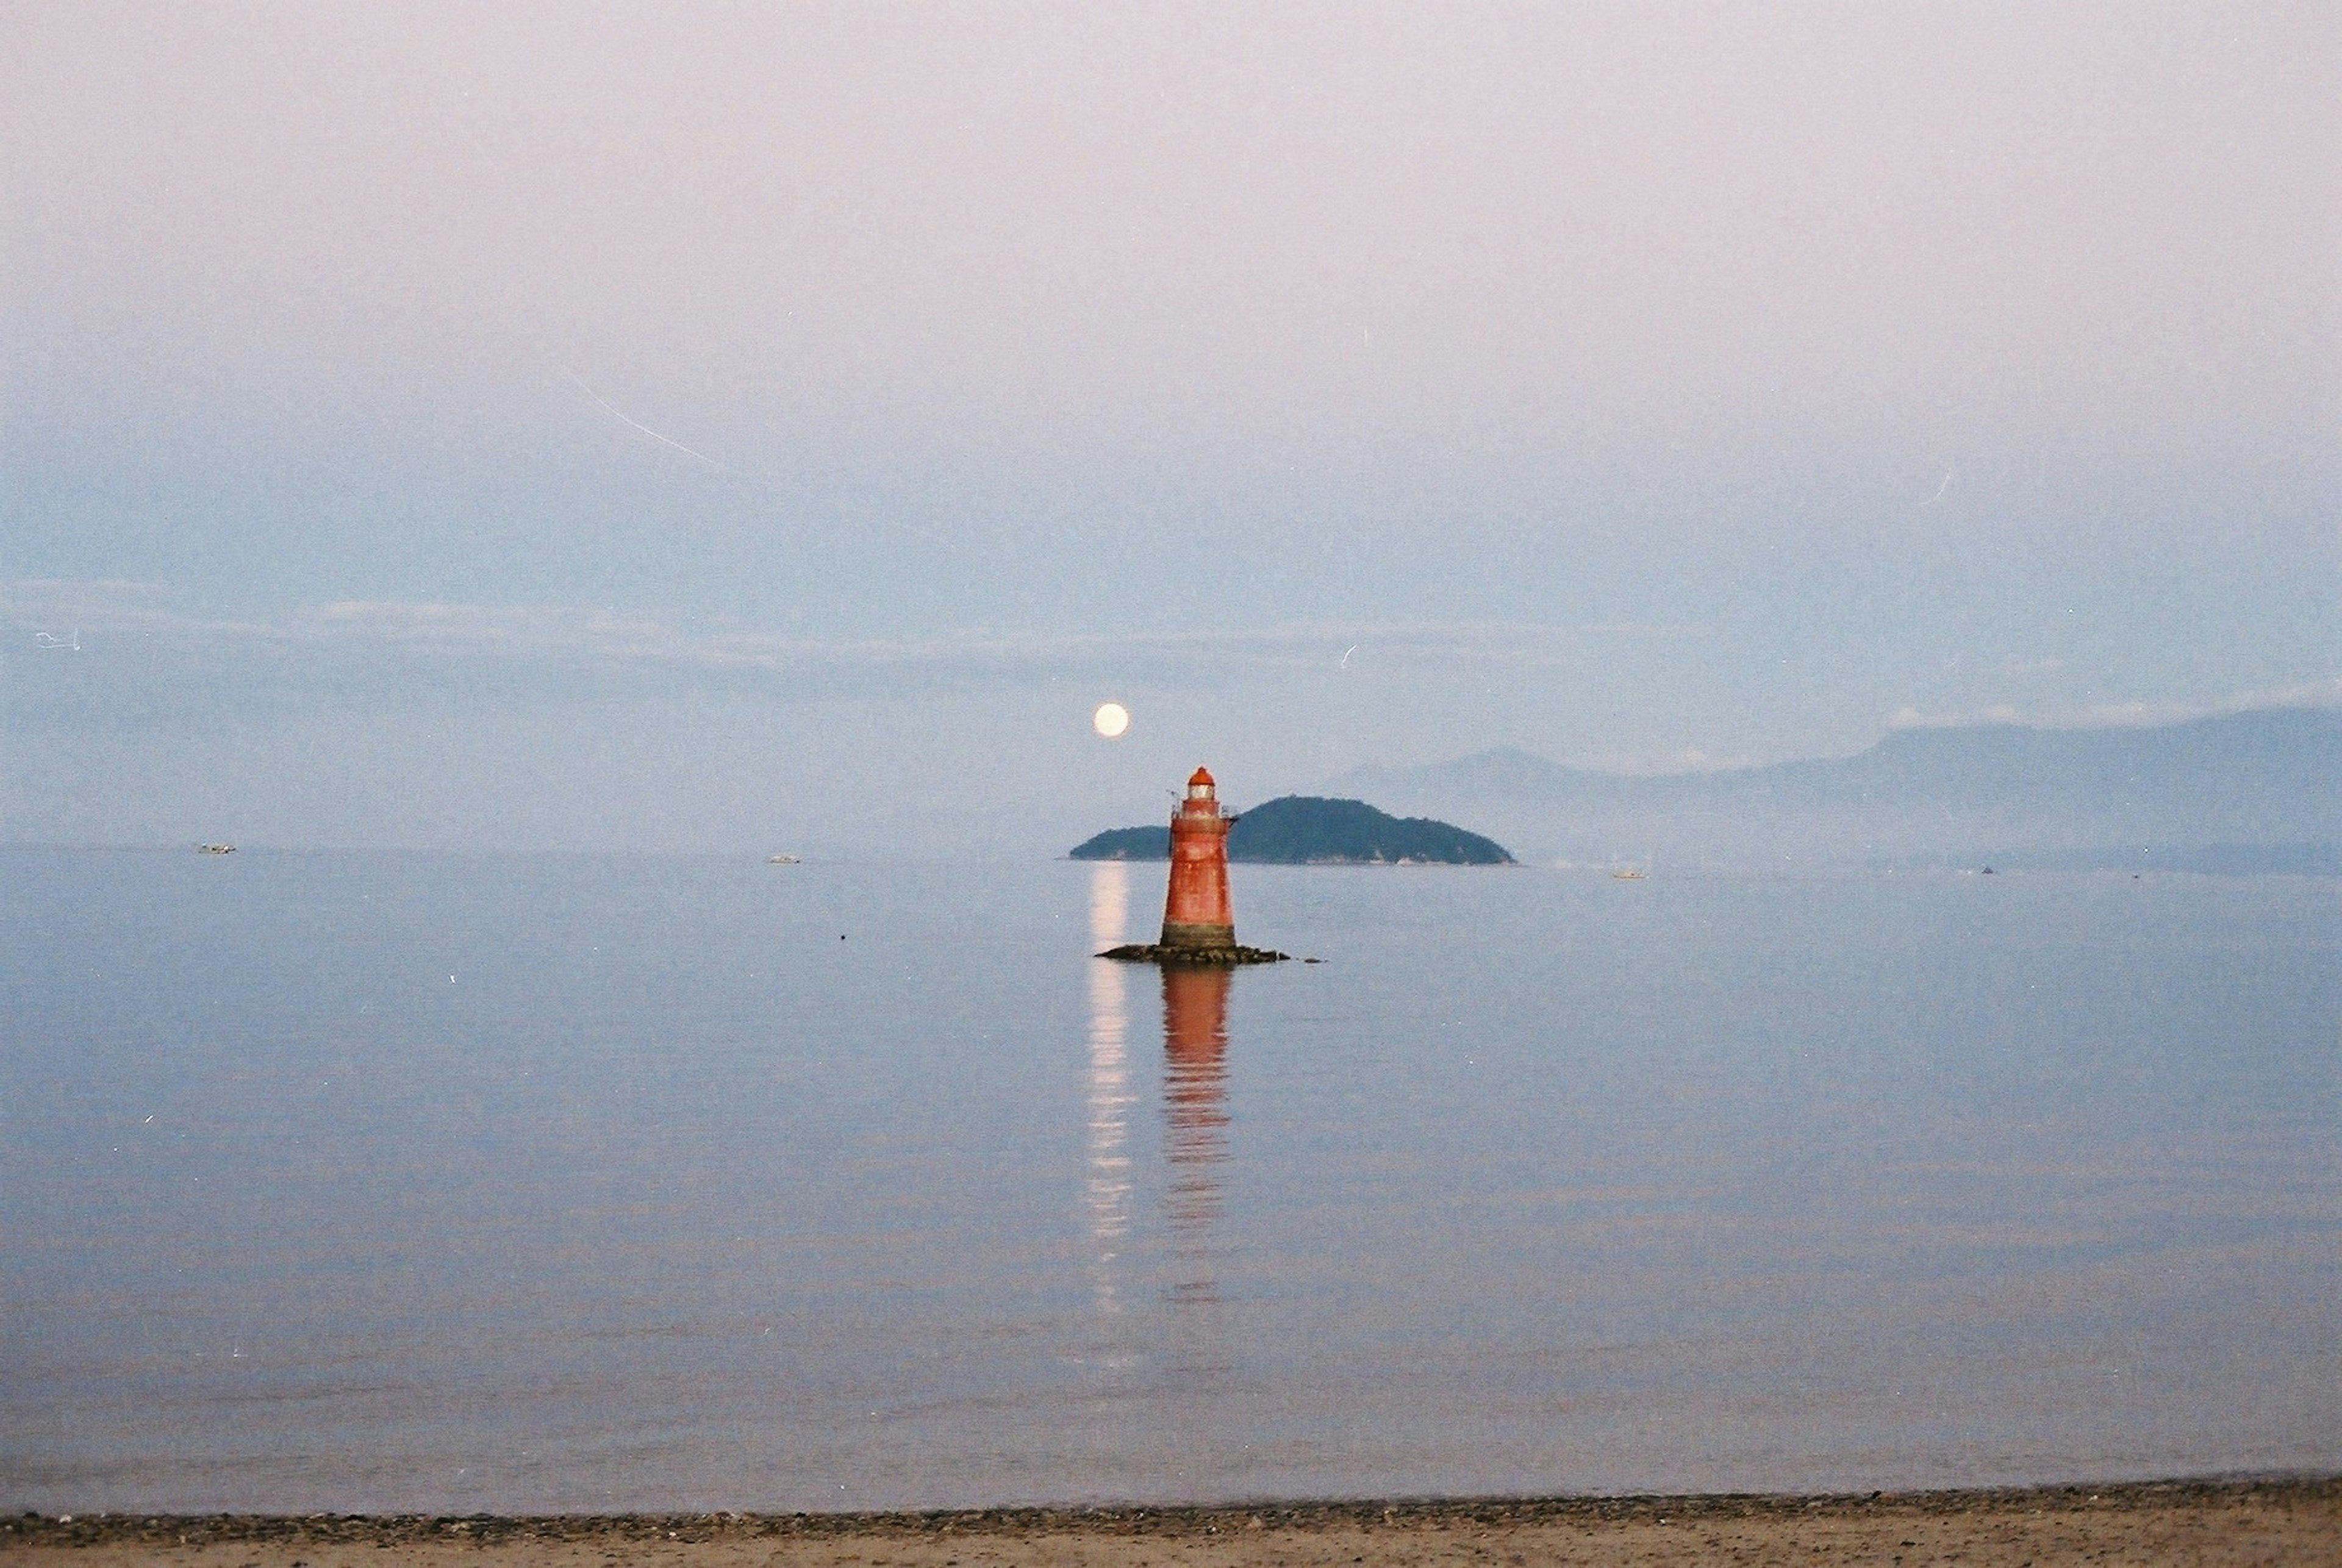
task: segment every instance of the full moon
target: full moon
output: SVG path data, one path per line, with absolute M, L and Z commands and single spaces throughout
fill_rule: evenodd
M 1098 706 L 1093 714 L 1093 727 L 1099 735 L 1109 739 L 1118 737 L 1126 732 L 1129 724 L 1129 715 L 1126 708 L 1117 703 L 1108 702 Z

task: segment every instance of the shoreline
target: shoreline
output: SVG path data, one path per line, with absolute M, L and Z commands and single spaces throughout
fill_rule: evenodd
M 1816 1561 L 2077 1563 L 2114 1549 L 2135 1561 L 2342 1563 L 2342 1473 L 1821 1494 L 1736 1493 L 1232 1503 L 1176 1505 L 1029 1506 L 872 1513 L 637 1513 L 524 1515 L 118 1513 L 0 1519 L 0 1555 L 99 1564 L 164 1562 L 313 1568 L 363 1563 L 565 1564 L 609 1561 L 614 1549 L 676 1563 L 890 1563 L 916 1568 L 977 1562 L 1149 1568 L 1165 1559 L 1206 1565 L 1576 1562 L 1640 1563 Z

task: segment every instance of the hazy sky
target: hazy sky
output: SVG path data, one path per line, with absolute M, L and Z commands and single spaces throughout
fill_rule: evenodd
M 0 840 L 850 849 L 948 839 L 1044 850 L 1150 814 L 1198 760 L 1240 804 L 1371 763 L 1414 764 L 1512 744 L 1560 759 L 1648 769 L 1858 750 L 1893 722 L 2007 711 L 2038 721 L 2336 696 L 2342 666 L 2342 9 L 2330 5 L 576 6 L 103 5 L 0 5 Z M 1130 734 L 1100 741 L 1086 715 L 1109 697 L 1131 708 Z

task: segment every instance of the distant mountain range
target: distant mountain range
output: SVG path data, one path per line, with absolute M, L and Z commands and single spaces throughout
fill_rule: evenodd
M 1806 863 L 1963 863 L 1988 859 L 2017 865 L 2336 872 L 2342 855 L 2342 714 L 2317 709 L 2270 709 L 2155 727 L 2054 730 L 2006 724 L 1897 730 L 1859 755 L 1709 773 L 1637 777 L 1574 769 L 1520 750 L 1496 750 L 1424 768 L 1353 771 L 1328 786 L 1408 810 L 1465 815 L 1536 857 L 1594 862 L 1646 856 L 1720 865 Z
M 1399 819 L 1357 800 L 1286 795 L 1239 813 L 1227 838 L 1229 860 L 1281 864 L 1510 864 L 1515 858 L 1495 841 L 1442 822 L 1421 818 Z M 1091 860 L 1167 860 L 1170 833 L 1167 824 L 1124 828 L 1100 833 L 1070 851 L 1071 858 Z

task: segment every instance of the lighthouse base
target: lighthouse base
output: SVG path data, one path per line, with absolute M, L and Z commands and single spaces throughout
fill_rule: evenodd
M 1226 924 L 1196 924 L 1175 922 L 1166 919 L 1163 925 L 1159 941 L 1161 946 L 1220 949 L 1236 946 L 1233 925 Z
M 1183 944 L 1125 944 L 1096 954 L 1096 957 L 1127 962 L 1145 962 L 1161 964 L 1223 967 L 1290 961 L 1289 954 L 1231 944 L 1214 946 Z

